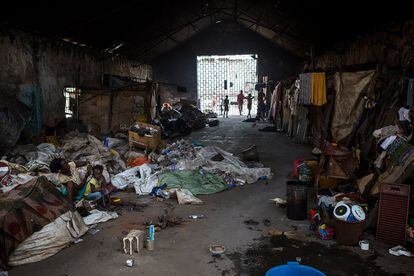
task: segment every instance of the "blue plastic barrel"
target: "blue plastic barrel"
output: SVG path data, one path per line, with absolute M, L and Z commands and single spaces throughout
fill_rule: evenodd
M 289 262 L 285 265 L 283 265 L 277 266 L 272 268 L 266 272 L 266 276 L 282 276 L 286 275 L 293 276 L 325 276 L 325 274 L 318 270 L 314 268 L 307 266 L 301 265 L 300 266 L 298 262 Z

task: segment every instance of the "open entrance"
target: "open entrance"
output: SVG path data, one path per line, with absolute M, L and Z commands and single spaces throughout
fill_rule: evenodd
M 65 100 L 65 117 L 68 118 L 73 118 L 78 119 L 78 115 L 77 113 L 79 101 L 80 89 L 79 89 L 75 87 L 65 87 L 63 91 L 63 93 Z
M 202 111 L 212 110 L 220 114 L 221 112 L 221 103 L 227 94 L 230 102 L 229 115 L 239 115 L 237 104 L 237 95 L 242 89 L 246 97 L 250 92 L 255 98 L 252 105 L 252 114 L 255 114 L 257 110 L 257 98 L 254 92 L 255 85 L 257 81 L 257 55 L 213 55 L 209 56 L 197 56 L 197 94 L 199 106 Z M 247 115 L 247 103 L 245 100 L 243 115 Z

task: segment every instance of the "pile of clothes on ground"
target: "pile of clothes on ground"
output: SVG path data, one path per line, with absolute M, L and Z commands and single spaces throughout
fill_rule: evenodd
M 194 195 L 216 193 L 229 188 L 249 183 L 253 183 L 260 179 L 268 179 L 273 176 L 269 168 L 264 168 L 257 164 L 253 167 L 250 167 L 232 154 L 214 146 L 207 146 L 197 143 L 190 143 L 189 141 L 181 140 L 167 146 L 159 155 L 153 154 L 149 155 L 150 162 L 137 167 L 134 167 L 112 177 L 112 184 L 119 189 L 124 189 L 127 187 L 134 187 L 137 194 L 142 195 L 153 193 L 154 188 L 163 187 L 163 189 L 185 189 L 189 191 Z
M 81 215 L 60 189 L 62 185 L 59 173 L 52 172 L 50 163 L 57 158 L 75 162 L 102 166 L 102 174 L 107 183 L 110 183 L 119 190 L 134 188 L 137 195 L 152 195 L 165 198 L 175 195 L 179 204 L 199 204 L 203 202 L 194 195 L 216 193 L 237 186 L 255 182 L 260 179 L 268 179 L 273 176 L 270 170 L 257 163 L 248 165 L 233 155 L 217 147 L 204 145 L 183 140 L 170 144 L 158 154 L 154 152 L 148 154 L 130 149 L 126 135 L 120 133 L 114 137 L 105 137 L 102 141 L 91 135 L 74 131 L 67 134 L 55 144 L 47 143 L 25 145 L 19 146 L 8 152 L 0 162 L 0 229 L 4 234 L 4 238 L 0 240 L 1 254 L 0 265 L 4 268 L 42 260 L 53 255 L 71 243 L 81 241 L 80 237 L 85 234 L 93 224 L 116 218 L 118 214 L 94 209 L 83 200 L 76 203 L 76 208 L 88 209 Z M 75 167 L 80 179 L 86 179 L 87 167 Z
M 88 225 L 114 218 L 116 215 L 96 210 L 82 218 L 65 196 L 59 190 L 59 173 L 52 173 L 49 167 L 52 160 L 56 158 L 62 158 L 75 161 L 87 161 L 93 165 L 103 165 L 104 170 L 103 175 L 110 182 L 110 177 L 126 169 L 126 163 L 121 159 L 128 155 L 129 147 L 126 139 L 112 138 L 105 138 L 104 142 L 86 133 L 71 132 L 60 140 L 60 145 L 46 143 L 25 145 L 16 147 L 0 160 L 0 214 L 0 229 L 4 235 L 0 242 L 0 266 L 4 268 L 10 265 L 14 266 L 41 260 L 46 258 L 56 253 L 78 239 L 88 230 Z M 79 168 L 79 173 L 83 179 L 87 169 L 86 166 Z
M 159 119 L 153 121 L 152 123 L 161 127 L 163 131 L 162 136 L 163 139 L 167 138 L 171 138 L 179 136 L 185 136 L 191 133 L 192 130 L 197 130 L 207 126 L 211 127 L 216 126 L 220 123 L 217 119 L 217 114 L 209 112 L 205 114 L 198 109 L 194 106 L 188 103 L 182 103 L 180 102 L 173 107 L 168 104 L 164 104 L 161 110 Z

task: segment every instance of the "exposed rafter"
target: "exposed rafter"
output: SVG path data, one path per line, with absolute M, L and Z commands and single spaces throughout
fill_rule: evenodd
M 324 5 L 323 0 L 306 1 L 288 0 L 191 0 L 169 1 L 154 0 L 150 1 L 140 0 L 131 0 L 120 2 L 85 1 L 75 0 L 66 3 L 59 3 L 49 0 L 24 2 L 17 0 L 8 4 L 8 8 L 0 11 L 0 22 L 7 26 L 15 26 L 44 36 L 49 41 L 53 39 L 64 39 L 97 48 L 109 49 L 115 53 L 137 57 L 144 57 L 149 60 L 172 49 L 212 25 L 226 20 L 235 21 L 247 28 L 258 33 L 282 48 L 302 57 L 306 56 L 311 44 L 320 48 L 339 43 L 364 34 L 369 30 L 375 30 L 394 20 L 405 20 L 411 18 L 411 9 L 406 8 L 406 3 L 401 5 L 384 6 L 367 4 L 363 1 L 351 0 L 341 3 L 339 8 L 332 6 L 331 12 L 320 8 Z M 375 16 L 368 19 L 367 12 Z M 122 43 L 122 47 L 116 48 L 116 46 Z

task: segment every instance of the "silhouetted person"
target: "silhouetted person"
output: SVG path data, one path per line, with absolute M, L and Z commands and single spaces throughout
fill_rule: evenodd
M 223 118 L 224 117 L 228 118 L 229 106 L 229 100 L 227 95 L 226 94 L 224 101 L 224 114 Z
M 261 89 L 258 94 L 258 118 L 260 119 L 264 119 L 266 110 L 265 97 L 265 95 L 262 89 Z
M 245 98 L 242 90 L 240 90 L 240 92 L 237 97 L 237 102 L 239 111 L 239 115 L 241 116 L 243 111 L 243 107 L 244 101 Z
M 247 118 L 251 118 L 251 114 L 252 102 L 254 98 L 251 94 L 250 92 L 246 98 L 247 100 L 247 105 L 248 113 Z

